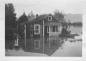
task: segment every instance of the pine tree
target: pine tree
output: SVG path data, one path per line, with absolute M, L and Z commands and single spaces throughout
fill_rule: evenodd
M 13 4 L 10 3 L 6 4 L 5 5 L 5 42 L 6 48 L 8 45 L 11 49 L 14 43 L 15 37 L 17 36 L 13 35 L 16 33 L 16 14 L 14 12 L 14 8 Z

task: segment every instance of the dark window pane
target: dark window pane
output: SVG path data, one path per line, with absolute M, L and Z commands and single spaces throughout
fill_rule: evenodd
M 53 26 L 53 32 L 58 32 L 58 26 Z

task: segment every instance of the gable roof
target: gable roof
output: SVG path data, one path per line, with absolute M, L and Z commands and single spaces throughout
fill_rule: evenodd
M 33 19 L 33 20 L 27 22 L 29 23 L 39 21 L 44 21 L 42 20 L 46 21 L 50 15 L 51 17 L 52 15 L 52 19 L 57 22 L 60 23 L 66 22 L 64 20 L 63 22 L 57 19 L 51 14 L 42 14 L 44 15 L 40 15 Z

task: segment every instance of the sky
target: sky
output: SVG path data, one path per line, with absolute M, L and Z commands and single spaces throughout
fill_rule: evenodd
M 83 8 L 85 8 L 86 6 L 85 4 L 86 2 L 85 0 L 5 0 L 2 2 L 7 3 L 13 3 L 15 10 L 16 14 L 17 12 L 17 17 L 21 16 L 25 11 L 26 15 L 28 15 L 32 10 L 34 14 L 42 14 L 47 13 L 45 14 L 49 13 L 53 13 L 55 10 L 59 10 L 60 12 L 67 13 L 78 14 L 82 14 L 83 12 Z

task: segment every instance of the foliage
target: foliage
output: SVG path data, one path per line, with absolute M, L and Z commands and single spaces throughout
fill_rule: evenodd
M 64 14 L 58 11 L 55 11 L 54 14 L 54 16 L 57 20 L 64 21 Z
M 28 19 L 26 15 L 25 16 L 25 12 L 22 16 L 21 15 L 17 21 L 18 27 L 18 33 L 21 38 L 24 39 L 24 24 L 27 23 Z
M 16 40 L 16 36 L 14 35 L 16 32 L 16 14 L 14 12 L 14 8 L 13 4 L 9 3 L 10 4 L 5 4 L 5 40 L 6 46 L 9 45 L 11 48 L 12 46 L 13 45 L 15 38 Z M 11 45 L 11 46 L 10 46 L 10 45 Z

